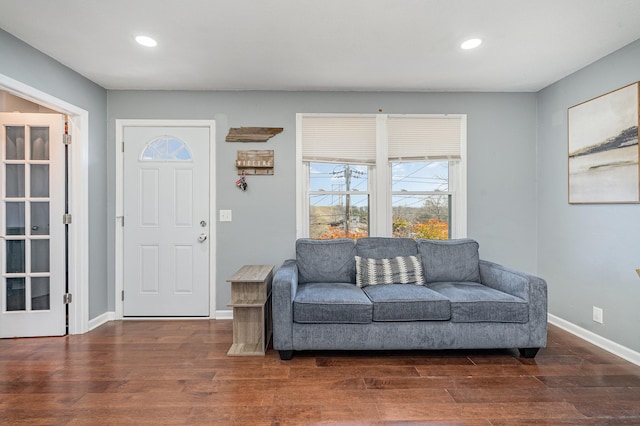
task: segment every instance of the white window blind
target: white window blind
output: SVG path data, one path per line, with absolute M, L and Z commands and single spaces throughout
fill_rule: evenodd
M 407 160 L 459 160 L 461 156 L 461 117 L 423 117 L 389 116 L 388 121 L 389 151 L 389 159 L 398 161 Z
M 302 121 L 302 161 L 337 162 L 364 164 L 375 164 L 376 158 L 376 116 L 303 116 Z

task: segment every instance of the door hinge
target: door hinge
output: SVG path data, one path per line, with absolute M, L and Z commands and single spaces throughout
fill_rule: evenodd
M 65 293 L 63 296 L 63 304 L 65 304 L 66 305 L 71 303 L 72 301 L 72 294 L 68 293 Z
M 124 290 L 122 290 L 121 293 L 121 301 L 124 301 Z
M 63 134 L 63 136 L 62 141 L 63 145 L 71 145 L 72 141 L 72 138 L 70 134 Z
M 72 215 L 67 213 L 68 214 L 64 214 L 62 220 L 63 218 L 63 224 L 67 225 L 72 223 Z
M 123 140 L 122 142 L 122 151 L 124 154 L 125 151 L 125 147 L 124 149 L 125 145 Z

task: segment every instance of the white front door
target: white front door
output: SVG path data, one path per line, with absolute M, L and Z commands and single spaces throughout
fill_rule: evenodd
M 209 255 L 211 236 L 209 205 L 209 151 L 210 127 L 165 127 L 125 126 L 124 131 L 124 258 L 123 263 L 124 277 L 123 316 L 209 316 Z
M 0 337 L 22 337 L 64 335 L 66 331 L 66 310 L 63 300 L 65 289 L 65 234 L 63 221 L 65 189 L 64 170 L 64 148 L 62 142 L 62 116 L 57 114 L 0 113 L 0 282 L 1 288 Z

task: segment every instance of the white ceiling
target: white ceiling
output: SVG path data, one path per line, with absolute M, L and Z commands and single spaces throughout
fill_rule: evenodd
M 627 44 L 640 38 L 640 0 L 54 0 L 0 0 L 0 27 L 107 89 L 417 91 L 537 91 Z M 157 38 L 158 47 L 151 49 L 138 46 L 133 39 L 139 33 Z M 485 42 L 475 51 L 463 51 L 458 45 L 468 37 L 481 37 Z

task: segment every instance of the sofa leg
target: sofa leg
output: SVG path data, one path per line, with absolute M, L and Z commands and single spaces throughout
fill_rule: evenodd
M 287 361 L 292 359 L 293 354 L 293 350 L 285 350 L 287 351 L 280 350 L 279 353 L 281 360 L 283 360 Z
M 534 358 L 539 350 L 539 348 L 519 348 L 520 355 L 526 358 Z

